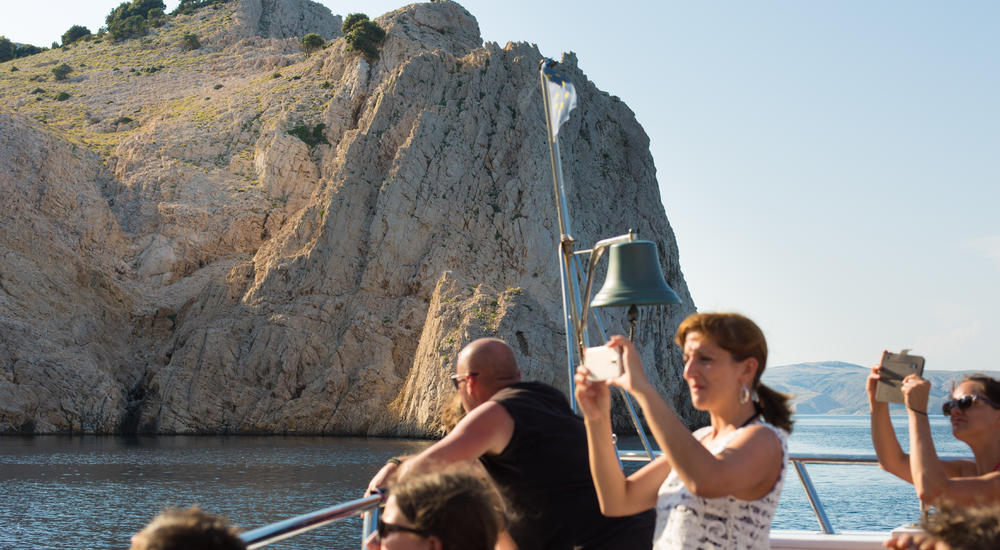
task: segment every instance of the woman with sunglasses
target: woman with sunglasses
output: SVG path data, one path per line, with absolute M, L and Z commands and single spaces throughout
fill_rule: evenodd
M 494 550 L 503 526 L 503 511 L 500 497 L 490 483 L 470 470 L 453 467 L 446 470 L 411 475 L 390 486 L 384 510 L 379 519 L 376 532 L 366 540 L 366 548 L 373 550 Z
M 928 401 L 931 385 L 929 381 L 913 373 L 903 380 L 901 387 L 909 419 L 910 454 L 905 453 L 900 446 L 891 422 L 888 403 L 875 400 L 876 385 L 880 377 L 881 366 L 875 366 L 867 379 L 867 391 L 871 412 L 871 431 L 874 446 L 881 468 L 914 485 L 917 495 L 923 503 L 932 504 L 942 498 L 960 504 L 1000 502 L 1000 382 L 990 377 L 979 375 L 967 376 L 956 386 L 943 406 L 943 413 L 950 418 L 953 435 L 972 449 L 974 460 L 939 460 L 932 440 L 928 415 Z

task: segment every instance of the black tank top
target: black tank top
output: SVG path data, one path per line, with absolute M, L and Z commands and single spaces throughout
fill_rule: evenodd
M 601 515 L 589 468 L 586 433 L 582 419 L 573 413 L 564 395 L 554 387 L 536 382 L 520 382 L 500 391 L 490 399 L 501 404 L 514 420 L 514 431 L 506 448 L 499 455 L 484 455 L 480 459 L 503 494 L 514 515 L 508 519 L 508 528 L 520 550 L 585 548 L 650 549 L 655 520 L 654 512 L 650 510 L 639 515 L 621 518 L 607 518 Z

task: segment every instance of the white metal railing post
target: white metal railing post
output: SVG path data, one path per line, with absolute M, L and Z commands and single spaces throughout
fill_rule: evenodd
M 365 544 L 369 536 L 376 530 L 379 518 L 380 511 L 378 505 L 366 512 L 362 515 L 363 523 L 360 546 L 361 550 L 366 550 L 366 546 Z
M 833 534 L 834 531 L 826 514 L 825 510 L 806 469 L 805 464 L 797 460 L 791 460 L 794 466 L 805 491 L 808 501 L 814 512 L 822 530 L 826 534 Z

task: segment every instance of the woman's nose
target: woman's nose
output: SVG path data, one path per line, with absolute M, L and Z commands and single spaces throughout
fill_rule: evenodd
M 693 360 L 689 360 L 684 363 L 682 374 L 683 378 L 689 378 L 694 367 L 693 364 Z

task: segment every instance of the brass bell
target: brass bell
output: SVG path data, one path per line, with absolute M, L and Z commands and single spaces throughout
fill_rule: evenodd
M 609 261 L 607 273 L 603 287 L 594 297 L 590 305 L 596 307 L 664 304 L 669 303 L 681 303 L 680 299 L 667 284 L 660 270 L 656 243 L 651 241 L 639 240 L 614 244 L 609 247 Z

